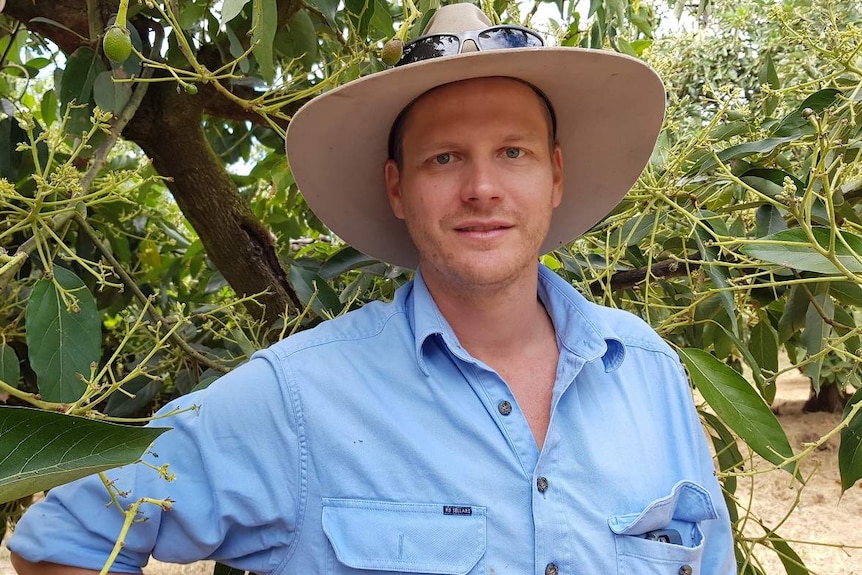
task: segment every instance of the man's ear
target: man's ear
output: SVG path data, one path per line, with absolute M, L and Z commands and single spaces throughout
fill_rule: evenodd
M 384 165 L 384 174 L 387 196 L 389 203 L 394 215 L 400 219 L 404 219 L 404 212 L 400 184 L 400 171 L 395 161 L 389 158 Z
M 563 191 L 563 158 L 561 148 L 559 144 L 555 144 L 551 160 L 552 160 L 552 178 L 553 176 L 552 200 L 554 209 L 561 203 Z

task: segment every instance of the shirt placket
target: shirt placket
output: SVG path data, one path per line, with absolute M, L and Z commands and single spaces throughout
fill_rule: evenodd
M 559 575 L 565 573 L 574 573 L 572 557 L 565 543 L 568 539 L 566 532 L 565 503 L 554 496 L 553 482 L 560 477 L 553 446 L 560 440 L 554 429 L 555 420 L 554 413 L 557 404 L 583 368 L 585 360 L 566 350 L 562 350 L 552 401 L 550 422 L 543 452 L 539 452 L 532 432 L 509 387 L 497 373 L 486 366 L 467 357 L 460 357 L 459 368 L 476 393 L 482 398 L 488 412 L 506 438 L 513 453 L 520 461 L 531 492 L 531 509 L 534 529 L 535 575 Z
M 532 513 L 535 541 L 535 575 L 570 575 L 575 573 L 571 552 L 567 543 L 570 537 L 566 531 L 568 510 L 563 500 L 555 494 L 555 487 L 559 481 L 563 481 L 563 470 L 558 463 L 559 459 L 558 454 L 562 448 L 560 442 L 573 439 L 557 432 L 555 424 L 559 425 L 555 416 L 556 406 L 584 366 L 584 360 L 562 349 L 552 401 L 550 420 L 543 449 L 533 470 L 532 501 Z

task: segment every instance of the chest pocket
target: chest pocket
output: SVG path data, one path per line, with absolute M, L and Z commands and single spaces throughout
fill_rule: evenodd
M 704 540 L 700 526 L 703 521 L 715 519 L 717 514 L 709 492 L 698 484 L 688 481 L 681 481 L 675 485 L 670 495 L 650 502 L 640 513 L 618 515 L 610 518 L 609 525 L 614 534 L 616 548 L 618 573 L 628 575 L 699 575 L 701 564 L 704 547 Z
M 377 573 L 416 573 L 446 575 L 464 575 L 482 573 L 481 561 L 486 550 L 486 511 L 484 507 L 441 504 L 418 504 L 363 500 L 324 498 L 323 504 L 322 526 L 331 546 L 331 554 L 327 558 L 327 575 L 356 575 L 366 570 Z

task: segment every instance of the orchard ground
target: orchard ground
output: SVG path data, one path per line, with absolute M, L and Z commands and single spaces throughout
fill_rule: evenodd
M 761 460 L 755 458 L 746 471 L 764 471 L 738 477 L 739 486 L 737 496 L 747 503 L 748 493 L 754 492 L 757 498 L 750 502 L 754 517 L 788 541 L 813 573 L 824 575 L 862 575 L 862 483 L 858 483 L 842 495 L 837 464 L 838 437 L 834 437 L 814 451 L 802 462 L 802 474 L 806 481 L 804 487 L 796 486 L 787 472 L 773 469 Z M 797 373 L 789 373 L 779 378 L 777 398 L 773 406 L 796 452 L 819 440 L 840 422 L 840 414 L 802 413 L 802 406 L 808 395 L 808 380 Z M 145 575 L 208 575 L 212 573 L 213 563 L 205 562 L 188 565 L 169 565 L 153 561 L 145 570 Z M 775 553 L 762 549 L 756 553 L 767 575 L 786 573 Z M 0 575 L 13 575 L 7 548 L 0 549 Z M 750 520 L 744 532 L 753 537 L 762 537 L 765 530 Z

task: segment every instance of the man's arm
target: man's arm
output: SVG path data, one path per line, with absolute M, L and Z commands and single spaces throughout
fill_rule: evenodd
M 45 562 L 37 563 L 33 563 L 23 558 L 14 552 L 11 552 L 11 563 L 18 575 L 95 575 L 100 572 L 91 570 L 52 563 Z
M 156 423 L 173 428 L 159 437 L 143 457 L 145 464 L 131 464 L 104 472 L 114 491 L 113 501 L 101 477 L 93 475 L 51 489 L 45 498 L 34 503 L 19 520 L 7 546 L 22 559 L 16 567 L 20 574 L 39 573 L 59 574 L 64 564 L 82 568 L 77 575 L 100 570 L 113 550 L 126 518 L 124 511 L 142 498 L 173 501 L 172 505 L 141 504 L 131 527 L 123 536 L 122 547 L 111 568 L 118 573 L 139 573 L 153 554 L 162 562 L 189 563 L 213 557 L 249 571 L 269 572 L 277 566 L 295 537 L 302 481 L 296 420 L 272 362 L 259 358 L 242 365 L 198 393 L 183 396 L 163 408 L 159 415 L 174 414 Z M 171 477 L 161 473 L 166 463 Z

